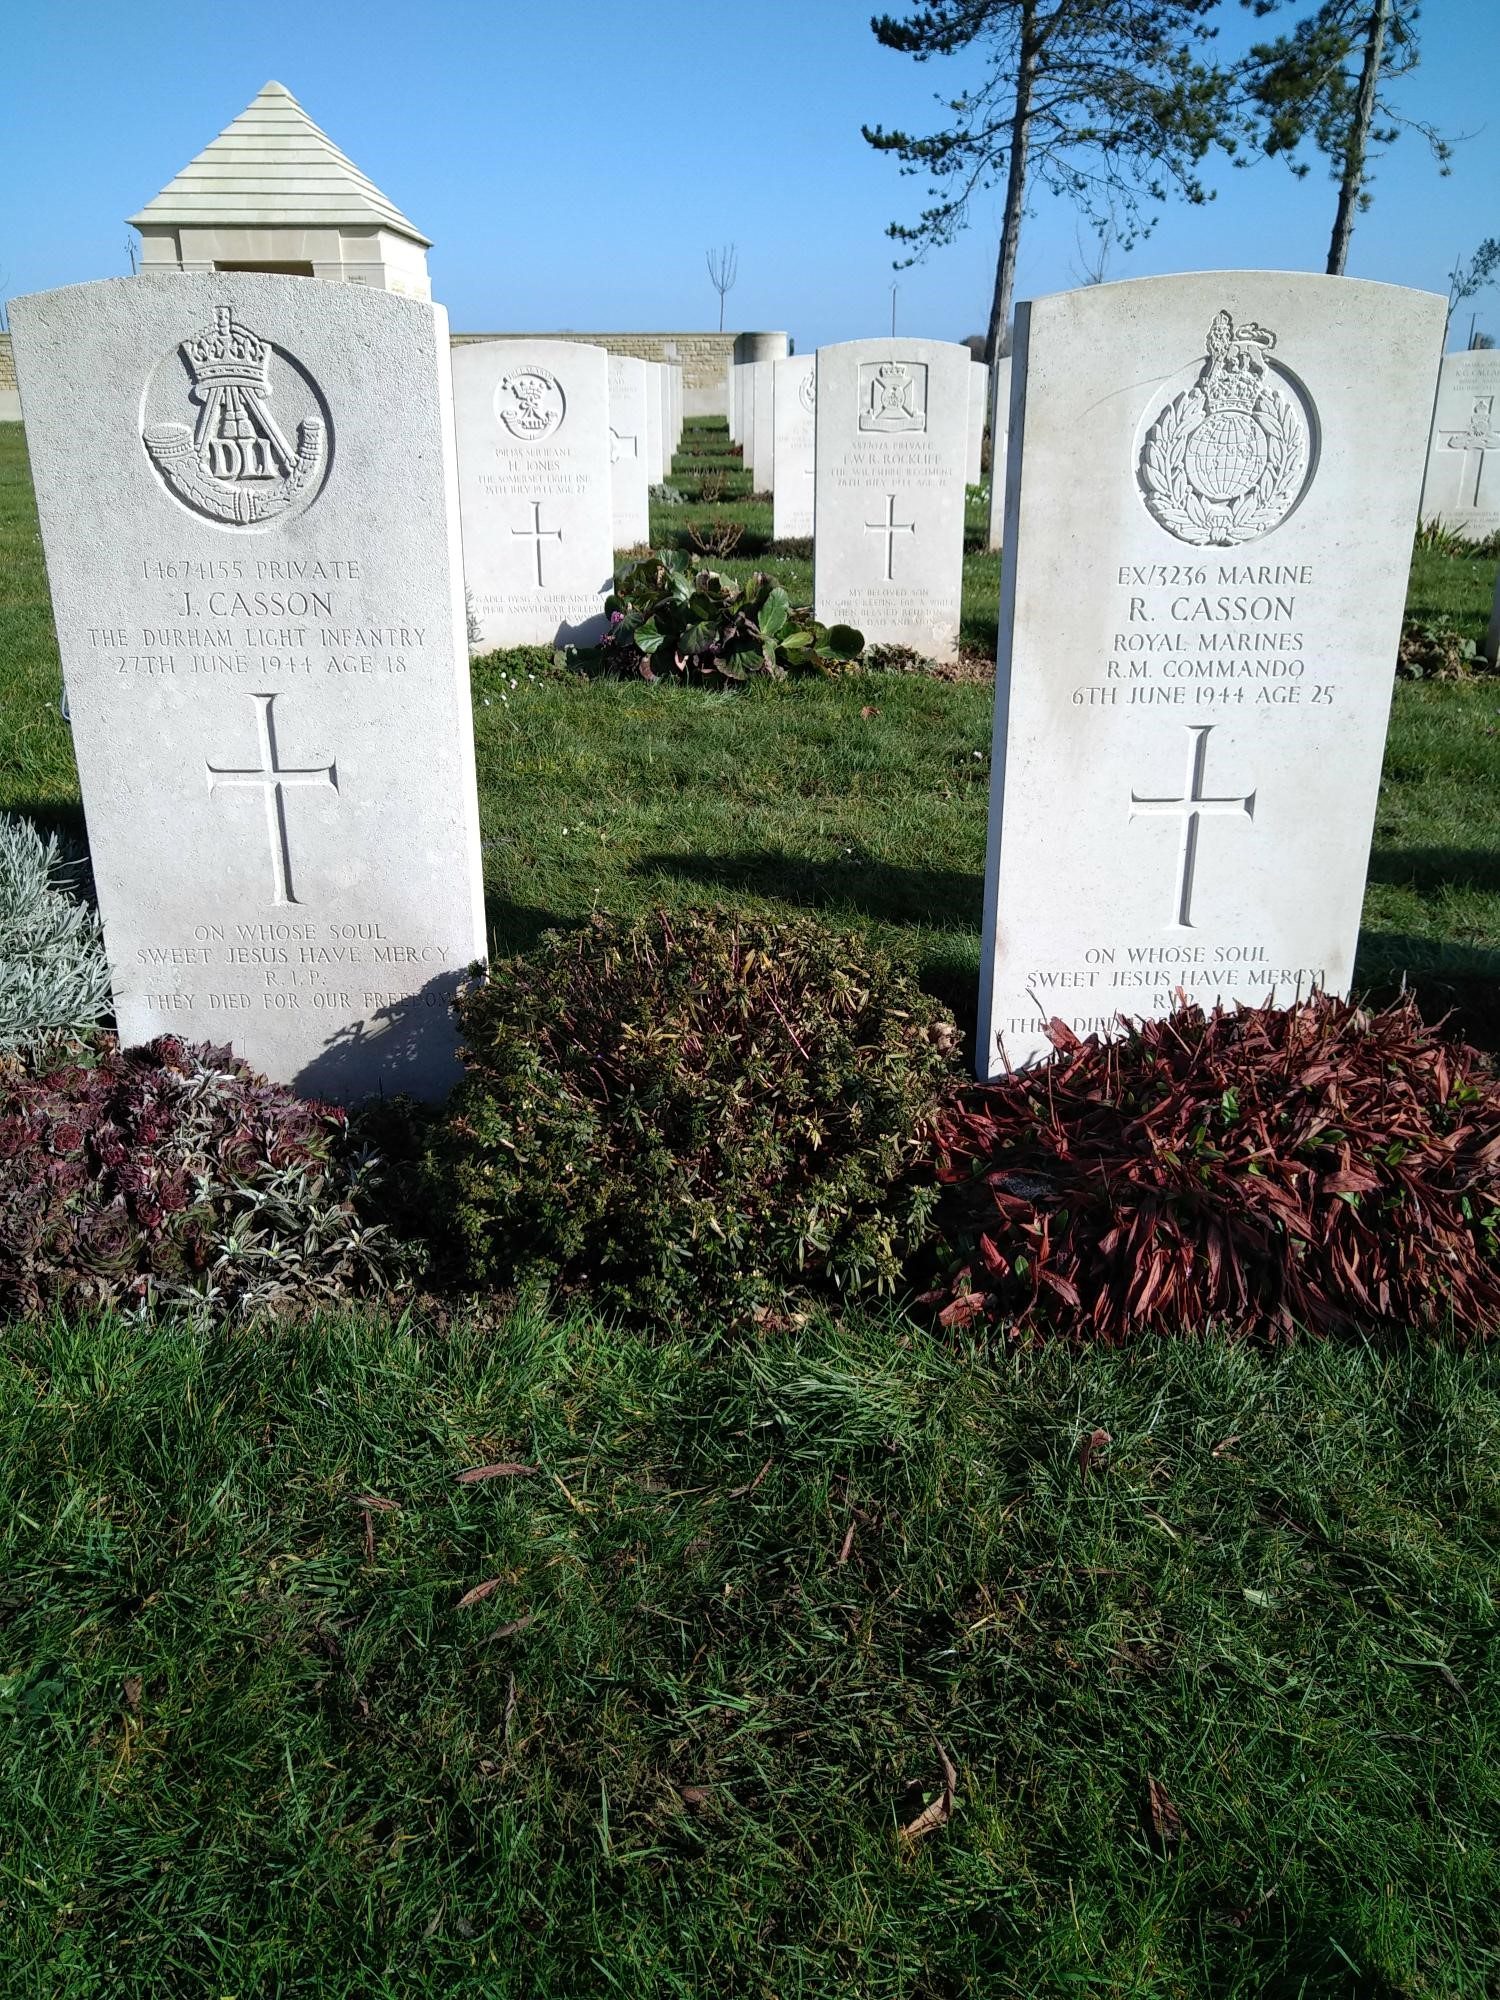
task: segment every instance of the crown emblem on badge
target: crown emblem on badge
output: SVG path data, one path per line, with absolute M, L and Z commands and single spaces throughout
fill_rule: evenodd
M 182 344 L 181 351 L 196 385 L 222 385 L 267 392 L 267 344 L 249 328 L 236 321 L 229 305 L 216 306 L 214 325 Z
M 181 343 L 178 350 L 191 378 L 190 399 L 200 406 L 195 426 L 165 422 L 144 430 L 143 443 L 160 476 L 178 498 L 207 517 L 236 526 L 253 525 L 278 515 L 316 491 L 326 460 L 326 426 L 320 417 L 302 419 L 294 447 L 270 412 L 272 344 L 236 319 L 229 304 L 215 306 L 213 324 Z
M 925 365 L 889 360 L 861 365 L 858 426 L 861 431 L 901 432 L 925 430 L 927 418 L 927 370 Z
M 1139 460 L 1138 478 L 1143 501 L 1155 520 L 1176 538 L 1194 545 L 1230 546 L 1256 539 L 1280 525 L 1300 498 L 1311 476 L 1308 420 L 1297 402 L 1281 391 L 1264 357 L 1276 346 L 1275 334 L 1253 322 L 1237 326 L 1228 310 L 1219 311 L 1207 332 L 1205 360 L 1196 382 L 1162 410 L 1148 432 Z

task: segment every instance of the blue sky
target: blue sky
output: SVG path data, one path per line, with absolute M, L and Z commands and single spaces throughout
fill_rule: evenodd
M 723 240 L 738 244 L 740 274 L 726 324 L 790 330 L 801 348 L 887 329 L 894 281 L 901 330 L 953 340 L 984 328 L 993 276 L 1000 196 L 981 197 L 966 235 L 916 269 L 894 274 L 886 223 L 915 216 L 922 189 L 860 138 L 861 121 L 931 129 L 934 92 L 963 82 L 959 63 L 921 65 L 879 48 L 869 30 L 870 0 L 475 0 L 264 0 L 232 9 L 125 0 L 20 0 L 6 35 L 1 89 L 11 166 L 0 230 L 0 274 L 10 295 L 127 271 L 125 217 L 152 196 L 274 76 L 433 242 L 431 276 L 456 329 L 684 329 L 718 323 L 703 252 Z M 1375 207 L 1356 224 L 1350 274 L 1444 291 L 1454 257 L 1500 229 L 1500 6 L 1497 0 L 1427 0 L 1422 68 L 1402 86 L 1402 109 L 1468 138 L 1443 180 L 1418 135 L 1408 133 L 1378 167 Z M 1302 182 L 1276 162 L 1216 173 L 1220 197 L 1203 209 L 1169 205 L 1148 243 L 1110 264 L 1112 279 L 1192 268 L 1322 268 L 1335 196 L 1320 160 Z M 1018 297 L 1076 284 L 1080 254 L 1072 211 L 1043 194 L 1021 244 Z M 1500 290 L 1477 301 L 1481 326 L 1500 336 Z M 1225 35 L 1244 38 L 1249 16 L 1226 4 Z M 1455 318 L 1454 341 L 1467 339 L 1467 310 Z

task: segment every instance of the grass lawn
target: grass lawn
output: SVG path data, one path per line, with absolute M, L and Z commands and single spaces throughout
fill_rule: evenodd
M 0 1347 L 0 1996 L 42 2000 L 332 2000 L 750 1996 L 770 2000 L 960 2000 L 1091 1993 L 1154 2000 L 1491 2000 L 1500 1987 L 1500 1705 L 1496 1705 L 1500 1355 L 1397 1343 L 1263 1354 L 1214 1341 L 1011 1359 L 965 1348 L 898 1310 L 814 1320 L 746 1347 L 708 1323 L 652 1340 L 535 1302 L 435 1324 L 381 1313 L 248 1333 L 118 1321 L 9 1328 Z M 774 911 L 811 906 L 901 940 L 965 1021 L 975 1005 L 991 689 L 894 674 L 753 686 L 741 695 L 584 682 L 498 654 L 473 673 L 489 921 L 497 952 L 588 914 L 719 899 Z M 1362 975 L 1377 987 L 1409 969 L 1500 1042 L 1500 680 L 1397 688 L 1362 939 Z M 0 806 L 81 827 L 22 434 L 0 428 Z M 1410 582 L 1413 613 L 1481 631 L 1495 565 L 1423 555 Z M 728 569 L 772 568 L 806 601 L 807 553 L 770 553 L 768 507 L 658 507 L 658 542 L 711 518 L 744 527 Z M 993 649 L 998 558 L 966 555 L 965 636 Z M 536 1469 L 467 1486 L 454 1474 L 500 1460 Z M 1084 1472 L 1078 1446 L 1098 1427 L 1111 1435 Z
M 0 1382 L 0 1896 L 10 1995 L 64 1996 L 608 1996 L 997 1996 L 1486 1996 L 1500 1972 L 1494 1526 L 1500 1479 L 1500 1372 L 1482 1354 L 1305 1349 L 1271 1358 L 1213 1343 L 1005 1362 L 941 1346 L 898 1315 L 819 1323 L 736 1350 L 697 1334 L 646 1344 L 597 1322 L 529 1314 L 435 1333 L 375 1318 L 264 1338 L 118 1323 L 14 1330 Z M 942 1795 L 944 1756 L 957 1776 L 952 1821 L 915 1841 L 898 1831 Z M 537 1471 L 463 1487 L 454 1474 L 499 1460 Z M 1077 1446 L 1097 1425 L 1112 1437 L 1083 1477 Z

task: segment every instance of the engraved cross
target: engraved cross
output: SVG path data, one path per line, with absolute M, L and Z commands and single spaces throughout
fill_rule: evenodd
M 563 531 L 557 530 L 545 531 L 540 529 L 540 501 L 536 500 L 531 503 L 533 510 L 533 522 L 530 527 L 519 530 L 511 530 L 512 536 L 532 540 L 535 551 L 536 571 L 536 587 L 543 587 L 544 582 L 542 552 L 542 544 L 545 539 L 555 539 L 560 542 L 563 538 Z
M 895 523 L 896 496 L 892 495 L 888 497 L 887 518 L 882 522 L 864 524 L 865 531 L 884 534 L 885 540 L 885 580 L 893 581 L 893 558 L 895 534 L 899 532 L 915 533 L 915 523 Z
M 1183 831 L 1176 909 L 1173 921 L 1182 928 L 1193 928 L 1191 912 L 1197 861 L 1200 822 L 1205 813 L 1221 816 L 1238 813 L 1253 821 L 1256 793 L 1239 798 L 1209 796 L 1204 789 L 1209 740 L 1215 725 L 1189 725 L 1192 740 L 1186 795 L 1170 798 L 1143 796 L 1132 790 L 1130 817 L 1161 815 L 1182 815 Z
M 279 761 L 274 711 L 275 693 L 255 693 L 248 697 L 255 703 L 260 762 L 254 767 L 218 767 L 205 763 L 211 793 L 220 785 L 260 787 L 264 795 L 271 857 L 274 905 L 294 905 L 300 899 L 294 894 L 284 793 L 288 786 L 326 786 L 337 791 L 338 781 L 335 762 L 323 767 L 285 767 Z
M 1477 510 L 1480 505 L 1480 490 L 1488 451 L 1500 448 L 1500 428 L 1496 427 L 1494 416 L 1494 396 L 1476 398 L 1467 428 L 1444 432 L 1445 448 L 1463 452 L 1464 456 L 1460 476 L 1459 506 Z M 1477 456 L 1472 495 L 1466 503 L 1463 498 L 1463 490 L 1468 482 L 1471 460 Z

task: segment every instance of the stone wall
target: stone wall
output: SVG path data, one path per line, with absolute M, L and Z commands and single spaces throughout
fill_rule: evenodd
M 20 421 L 21 413 L 13 358 L 11 337 L 8 333 L 0 333 L 0 421 Z
M 454 333 L 454 344 L 493 339 L 571 339 L 604 347 L 607 351 L 657 362 L 674 362 L 683 370 L 683 415 L 729 416 L 730 365 L 737 360 L 766 358 L 767 342 L 775 353 L 785 355 L 788 346 L 785 334 L 718 332 L 659 332 L 623 333 L 531 330 L 522 332 Z

